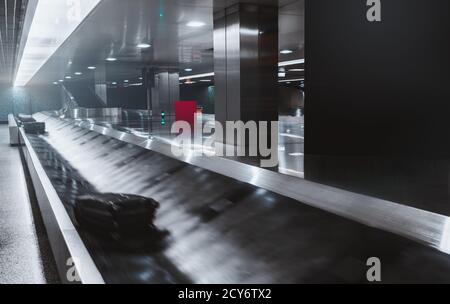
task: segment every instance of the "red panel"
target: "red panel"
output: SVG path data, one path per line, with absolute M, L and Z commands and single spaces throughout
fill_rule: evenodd
M 191 126 L 192 130 L 193 130 L 195 122 L 195 115 L 197 111 L 197 102 L 195 101 L 177 101 L 175 106 L 176 116 L 176 121 L 184 121 L 188 122 Z

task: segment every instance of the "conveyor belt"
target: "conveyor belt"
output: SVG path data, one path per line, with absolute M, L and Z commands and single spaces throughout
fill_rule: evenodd
M 74 197 L 87 191 L 132 193 L 151 197 L 162 203 L 156 223 L 163 233 L 158 236 L 140 236 L 140 240 L 129 244 L 121 244 L 97 235 L 80 230 L 80 234 L 106 282 L 111 283 L 302 283 L 328 282 L 351 283 L 366 282 L 367 258 L 378 257 L 382 260 L 383 282 L 450 282 L 450 257 L 446 254 L 387 232 L 371 228 L 311 207 L 289 198 L 171 158 L 155 152 L 75 126 L 68 121 L 49 122 L 49 134 L 45 136 L 28 136 L 54 186 L 70 214 Z

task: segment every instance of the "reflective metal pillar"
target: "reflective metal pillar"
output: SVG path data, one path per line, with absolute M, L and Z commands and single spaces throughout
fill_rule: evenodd
M 252 3 L 238 3 L 215 12 L 214 17 L 214 49 L 216 96 L 216 103 L 215 108 L 216 120 L 223 124 L 227 121 L 278 121 L 277 97 L 278 87 L 277 75 L 278 61 L 278 4 L 275 0 L 272 6 L 270 1 L 265 1 L 264 5 Z

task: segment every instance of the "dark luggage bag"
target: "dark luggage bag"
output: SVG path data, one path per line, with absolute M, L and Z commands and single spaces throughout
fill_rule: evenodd
M 36 120 L 31 116 L 33 115 L 19 114 L 18 115 L 18 119 L 21 123 L 36 122 Z
M 46 126 L 44 122 L 24 122 L 23 125 L 25 132 L 29 134 L 44 134 L 46 130 Z
M 74 209 L 75 218 L 80 226 L 97 231 L 105 232 L 109 234 L 119 234 L 140 233 L 146 230 L 155 229 L 153 222 L 155 218 L 156 212 L 159 207 L 159 203 L 152 199 L 134 195 L 118 194 L 106 193 L 108 194 L 90 194 L 81 196 L 76 199 Z

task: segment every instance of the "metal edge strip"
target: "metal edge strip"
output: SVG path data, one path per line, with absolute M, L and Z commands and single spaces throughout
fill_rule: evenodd
M 73 224 L 64 206 L 52 184 L 40 162 L 23 129 L 21 127 L 20 131 L 21 139 L 25 145 L 24 154 L 36 193 L 40 210 L 42 214 L 53 253 L 60 278 L 65 283 L 98 284 L 105 284 L 104 280 Z M 71 280 L 68 275 L 74 277 L 78 276 L 79 280 Z M 76 272 L 72 271 L 75 266 Z
M 46 119 L 54 119 L 71 124 L 153 151 L 189 164 L 241 181 L 295 200 L 305 204 L 359 223 L 374 228 L 389 232 L 438 250 L 450 255 L 450 217 L 400 204 L 339 189 L 259 168 L 232 160 L 214 156 L 210 157 L 177 157 L 172 154 L 170 145 L 154 139 L 145 139 L 135 135 L 104 127 L 88 122 L 70 121 L 42 113 Z

